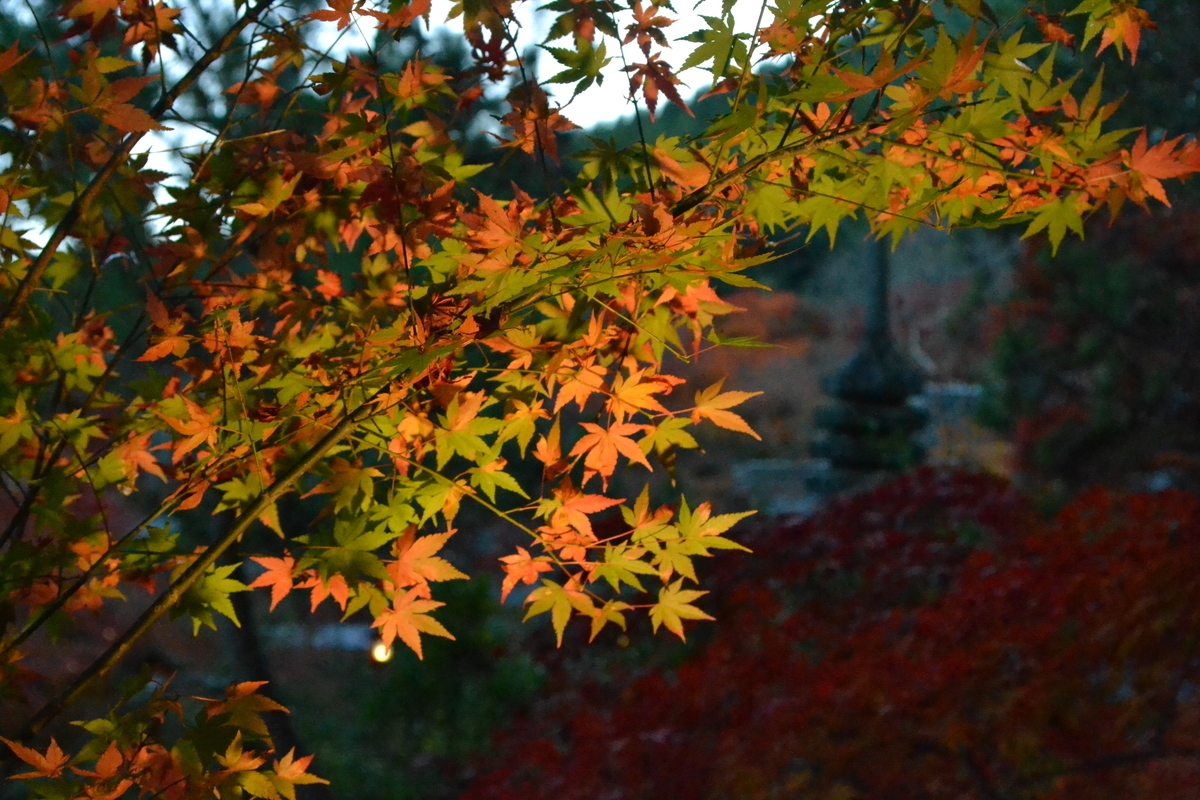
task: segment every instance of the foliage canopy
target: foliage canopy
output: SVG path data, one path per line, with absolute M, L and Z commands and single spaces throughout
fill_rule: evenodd
M 1104 128 L 1116 106 L 1057 70 L 1061 49 L 1076 45 L 1135 59 L 1148 16 L 1129 0 L 1086 0 L 1061 17 L 1001 18 L 981 0 L 795 0 L 764 9 L 758 31 L 736 31 L 729 0 L 710 10 L 708 30 L 670 42 L 670 8 L 596 0 L 557 3 L 545 50 L 563 69 L 540 83 L 515 45 L 512 3 L 459 2 L 471 58 L 453 69 L 405 45 L 410 26 L 431 13 L 429 0 L 383 6 L 347 0 L 306 11 L 272 0 L 204 11 L 147 0 L 71 0 L 40 11 L 33 30 L 1 53 L 3 170 L 0 181 L 0 453 L 7 523 L 0 533 L 3 623 L 0 657 L 5 699 L 18 707 L 32 677 L 17 665 L 32 636 L 49 623 L 120 598 L 135 584 L 158 594 L 136 623 L 15 731 L 10 746 L 46 797 L 150 795 L 292 797 L 295 785 L 318 780 L 293 753 L 268 762 L 260 713 L 276 707 L 246 682 L 192 714 L 163 692 L 84 726 L 93 738 L 74 753 L 27 743 L 100 680 L 163 615 L 188 616 L 196 629 L 234 614 L 233 593 L 269 588 L 273 605 L 295 590 L 372 619 L 383 638 L 421 651 L 422 636 L 453 636 L 437 619 L 433 583 L 466 577 L 441 555 L 463 503 L 476 503 L 528 534 L 528 543 L 502 558 L 505 594 L 526 585 L 529 615 L 548 614 L 558 638 L 576 616 L 595 633 L 638 612 L 682 638 L 685 620 L 704 619 L 693 559 L 740 545 L 725 537 L 738 515 L 611 495 L 626 471 L 670 469 L 674 449 L 697 446 L 689 428 L 708 423 L 754 435 L 733 409 L 750 395 L 707 386 L 678 402 L 680 381 L 664 365 L 723 343 L 711 323 L 734 309 L 715 292 L 714 281 L 742 287 L 770 239 L 829 231 L 855 216 L 896 239 L 916 227 L 1020 225 L 1057 243 L 1100 207 L 1167 199 L 1161 182 L 1200 170 L 1200 145 Z M 666 101 L 685 108 L 676 71 L 704 67 L 725 107 L 695 139 L 664 137 L 621 150 L 595 140 L 563 191 L 550 178 L 559 134 L 575 127 L 545 85 L 577 93 L 622 71 L 652 117 Z M 535 180 L 500 197 L 473 187 L 487 169 L 460 146 L 472 105 L 504 96 L 497 158 L 527 158 Z M 196 132 L 167 173 L 150 168 L 148 150 L 168 130 Z M 365 46 L 333 61 L 313 32 L 362 37 Z M 248 585 L 236 579 L 233 547 L 265 570 Z M 619 506 L 624 528 L 601 539 L 593 519 Z M 164 719 L 187 721 L 166 741 Z

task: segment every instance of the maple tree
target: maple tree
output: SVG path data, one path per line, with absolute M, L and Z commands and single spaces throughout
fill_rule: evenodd
M 295 785 L 317 780 L 294 753 L 272 759 L 260 714 L 278 708 L 249 681 L 195 711 L 164 689 L 82 726 L 92 738 L 71 753 L 32 738 L 93 689 L 163 615 L 189 616 L 195 630 L 235 616 L 232 594 L 268 588 L 272 604 L 305 590 L 314 610 L 327 599 L 421 654 L 421 635 L 453 636 L 437 619 L 433 584 L 466 577 L 442 556 L 464 502 L 485 508 L 528 536 L 502 563 L 505 595 L 521 586 L 530 616 L 546 613 L 560 643 L 573 617 L 586 621 L 590 637 L 637 614 L 683 638 L 685 620 L 706 619 L 693 559 L 742 546 L 724 535 L 742 515 L 714 515 L 709 505 L 614 496 L 613 481 L 670 469 L 674 449 L 697 446 L 688 428 L 707 423 L 754 435 L 733 409 L 749 395 L 701 386 L 687 399 L 664 363 L 722 344 L 712 320 L 735 310 L 714 286 L 754 286 L 741 272 L 764 261 L 770 237 L 793 230 L 835 233 L 842 221 L 865 217 L 880 238 L 920 227 L 1020 224 L 1057 244 L 1099 208 L 1165 200 L 1163 182 L 1200 170 L 1198 143 L 1105 130 L 1104 88 L 1058 77 L 1056 31 L 1025 32 L 1025 14 L 1002 20 L 980 0 L 764 3 L 758 31 L 736 31 L 728 1 L 699 34 L 671 40 L 669 8 L 595 0 L 555 4 L 546 50 L 566 68 L 540 83 L 517 49 L 512 3 L 458 3 L 472 58 L 458 71 L 400 47 L 406 29 L 432 13 L 427 0 L 382 5 L 345 0 L 305 13 L 273 0 L 233 4 L 226 28 L 203 42 L 187 19 L 195 10 L 150 0 L 70 0 L 39 11 L 30 34 L 0 53 L 5 161 L 0 182 L 0 458 L 7 521 L 0 535 L 0 572 L 4 577 L 0 676 L 6 701 L 20 708 L 34 678 L 19 661 L 46 626 L 148 588 L 155 598 L 134 623 L 11 732 L 9 748 L 45 797 L 147 795 L 292 797 Z M 662 99 L 685 109 L 676 71 L 703 67 L 726 107 L 697 138 L 662 137 L 616 153 L 599 141 L 561 193 L 549 176 L 559 134 L 575 127 L 546 87 L 577 93 L 602 80 L 625 80 L 653 117 Z M 471 189 L 488 165 L 468 161 L 452 133 L 457 120 L 488 93 L 505 92 L 498 157 L 530 157 L 544 194 L 517 185 L 503 198 Z M 1076 45 L 1134 60 L 1148 18 L 1129 0 L 1088 0 L 1066 11 L 1083 28 Z M 181 147 L 171 174 L 148 167 L 159 134 L 184 127 L 204 140 Z M 365 46 L 332 61 L 312 33 L 361 37 Z M 221 528 L 205 538 L 181 536 L 182 521 L 217 513 Z M 239 543 L 245 560 L 263 569 L 247 586 L 223 558 Z M 274 531 L 276 544 L 247 553 L 248 533 Z M 593 520 L 619 511 L 621 526 L 601 537 Z
M 997 477 L 920 470 L 798 522 L 749 525 L 742 538 L 755 553 L 714 562 L 705 577 L 719 624 L 698 632 L 700 641 L 682 653 L 677 643 L 632 661 L 611 647 L 604 670 L 556 669 L 535 709 L 500 733 L 489 768 L 476 776 L 463 800 L 615 797 L 1161 798 L 1193 797 L 1200 772 L 1200 705 L 1195 691 L 1200 507 L 1197 496 L 1175 490 L 1135 496 L 1100 488 L 1085 491 L 1048 521 L 1035 510 L 1033 499 Z

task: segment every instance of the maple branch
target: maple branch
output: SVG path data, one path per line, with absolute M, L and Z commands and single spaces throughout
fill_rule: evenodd
M 0 333 L 7 331 L 14 323 L 20 310 L 32 295 L 60 245 L 91 204 L 98 196 L 147 131 L 138 131 L 130 133 L 69 207 L 22 280 L 0 317 Z M 224 36 L 206 50 L 187 73 L 166 92 L 148 113 L 157 122 L 172 108 L 176 100 L 193 85 L 212 63 L 225 54 L 244 29 L 256 21 L 260 15 L 270 7 L 275 0 L 261 0 L 231 26 Z
M 288 491 L 292 485 L 311 470 L 329 449 L 346 437 L 369 413 L 378 398 L 390 390 L 390 384 L 385 384 L 331 429 L 294 464 L 244 510 L 221 538 L 200 554 L 139 618 L 136 622 L 62 692 L 38 711 L 22 728 L 15 738 L 19 741 L 26 741 L 40 731 L 109 672 L 133 647 L 205 574 L 221 555 L 251 527 L 273 502 Z

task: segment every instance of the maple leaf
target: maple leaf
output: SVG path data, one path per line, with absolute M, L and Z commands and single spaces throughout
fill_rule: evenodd
M 612 387 L 611 397 L 608 403 L 608 410 L 613 413 L 617 422 L 623 422 L 625 417 L 636 412 L 648 410 L 666 414 L 666 410 L 653 395 L 663 393 L 669 393 L 673 386 L 683 381 L 665 376 L 647 375 L 647 369 L 637 369 L 624 378 L 618 376 Z
M 683 100 L 676 87 L 681 81 L 671 72 L 670 65 L 655 54 L 645 63 L 634 63 L 624 69 L 630 73 L 630 91 L 631 95 L 642 89 L 651 122 L 655 122 L 655 113 L 660 92 L 691 117 L 696 116 Z
M 361 494 L 361 506 L 364 510 L 369 507 L 373 494 L 374 478 L 383 476 L 382 472 L 374 467 L 365 467 L 342 458 L 335 458 L 330 463 L 330 468 L 333 474 L 303 495 L 302 498 L 324 493 L 335 493 L 335 504 L 338 509 L 350 507 L 355 499 Z
M 627 27 L 627 34 L 621 44 L 628 44 L 636 39 L 639 47 L 645 56 L 649 57 L 651 47 L 655 42 L 661 47 L 669 47 L 669 43 L 662 29 L 673 24 L 674 19 L 658 14 L 659 6 L 652 4 L 644 8 L 640 0 L 634 0 L 632 8 L 635 22 Z
M 548 435 L 541 436 L 534 450 L 535 458 L 542 463 L 547 471 L 561 463 L 562 459 L 561 444 L 560 440 L 561 436 L 559 422 L 556 418 Z
M 512 408 L 504 417 L 505 427 L 498 433 L 498 441 L 503 442 L 516 437 L 522 455 L 524 455 L 536 431 L 536 425 L 539 420 L 548 419 L 550 416 L 543 406 L 543 400 L 537 400 L 530 404 L 520 400 L 512 400 Z
M 346 610 L 351 591 L 350 586 L 342 575 L 338 573 L 333 574 L 327 579 L 322 579 L 314 572 L 310 572 L 309 577 L 295 587 L 311 589 L 310 596 L 310 611 L 314 612 L 321 603 L 328 597 L 332 597 L 342 610 Z
M 850 88 L 849 92 L 836 95 L 834 99 L 841 101 L 852 99 L 886 87 L 897 79 L 913 71 L 923 64 L 921 60 L 915 59 L 898 66 L 889 50 L 884 47 L 875 67 L 869 75 L 849 70 L 833 69 L 834 74 Z
M 205 412 L 203 408 L 189 398 L 183 396 L 182 400 L 189 413 L 189 419 L 186 421 L 166 416 L 160 413 L 157 415 L 178 432 L 189 438 L 174 444 L 172 461 L 177 464 L 185 455 L 203 444 L 213 447 L 217 442 L 219 430 L 215 423 L 221 414 L 220 406 L 214 408 L 211 414 Z
M 649 611 L 653 629 L 656 633 L 661 624 L 682 640 L 686 641 L 681 620 L 685 619 L 702 620 L 710 620 L 715 619 L 689 603 L 706 594 L 706 591 L 682 589 L 683 578 L 680 578 L 668 587 L 659 590 L 658 601 Z
M 545 92 L 537 85 L 515 88 L 508 98 L 513 109 L 501 119 L 501 123 L 512 130 L 513 138 L 503 141 L 503 146 L 517 148 L 531 155 L 540 150 L 554 162 L 558 163 L 558 149 L 556 133 L 579 129 L 576 125 L 562 115 L 559 109 L 550 109 Z
M 153 295 L 147 295 L 147 307 L 152 324 L 162 333 L 152 338 L 154 344 L 136 360 L 140 362 L 158 360 L 170 354 L 180 357 L 185 355 L 190 346 L 190 337 L 181 335 L 185 325 L 184 319 L 171 316 L 161 301 Z
M 356 0 L 328 0 L 329 8 L 310 12 L 307 17 L 315 20 L 336 22 L 339 32 L 352 23 L 352 15 L 358 11 Z
M 0 54 L 0 77 L 27 57 L 31 51 L 19 55 L 18 46 L 15 42 L 7 50 Z
M 327 302 L 343 295 L 344 291 L 341 280 L 341 276 L 334 272 L 318 269 L 317 274 L 319 282 L 316 291 L 322 295 Z
M 152 57 L 156 55 L 160 40 L 171 44 L 174 33 L 180 32 L 181 28 L 176 19 L 183 9 L 167 7 L 163 2 L 156 2 L 153 6 L 143 5 L 138 9 L 140 13 L 132 22 L 123 37 L 123 45 L 130 46 L 144 41 L 147 45 L 145 52 Z
M 588 515 L 597 513 L 624 502 L 624 499 L 610 498 L 600 495 L 585 495 L 568 484 L 554 489 L 554 498 L 541 501 L 538 512 L 539 516 L 549 516 L 552 525 L 567 525 L 578 531 L 589 539 L 595 539 Z
M 296 800 L 294 785 L 319 784 L 329 784 L 328 780 L 319 777 L 306 772 L 314 756 L 310 755 L 298 759 L 294 757 L 295 750 L 293 747 L 290 751 L 272 765 L 275 775 L 270 779 L 278 793 L 289 800 Z
M 530 585 L 537 581 L 539 574 L 554 569 L 547 556 L 533 557 L 524 547 L 517 547 L 517 553 L 500 558 L 505 575 L 502 585 L 501 602 L 505 601 L 510 592 L 514 589 L 518 582 Z
M 676 183 L 687 189 L 698 189 L 708 184 L 712 175 L 711 169 L 703 163 L 695 161 L 682 165 L 665 151 L 660 148 L 655 148 L 653 154 L 656 164 L 662 173 Z
M 174 130 L 160 124 L 146 112 L 128 103 L 116 103 L 106 107 L 101 116 L 103 122 L 116 128 L 124 133 L 141 132 L 152 130 Z
M 1048 15 L 1037 13 L 1031 9 L 1027 12 L 1035 19 L 1037 26 L 1042 35 L 1044 41 L 1052 43 L 1060 43 L 1073 50 L 1075 46 L 1075 35 L 1067 31 L 1060 23 L 1061 15 Z
M 90 777 L 102 782 L 110 782 L 125 765 L 125 759 L 116 742 L 112 741 L 104 752 L 96 762 L 95 770 L 89 771 L 72 766 L 70 770 L 83 777 Z M 94 785 L 85 785 L 85 790 L 88 800 L 115 800 L 123 795 L 134 783 L 133 779 L 127 777 L 110 784 L 107 790 Z
M 594 641 L 599 632 L 610 622 L 617 624 L 622 630 L 626 630 L 626 622 L 623 612 L 632 609 L 630 605 L 622 601 L 609 600 L 592 616 L 591 629 L 589 637 L 589 643 Z
M 372 624 L 371 628 L 379 628 L 381 638 L 387 647 L 398 637 L 415 652 L 419 659 L 423 659 L 423 654 L 420 633 L 438 636 L 454 640 L 454 636 L 439 622 L 427 613 L 446 604 L 423 598 L 418 589 L 414 588 L 403 594 L 397 593 L 391 607 L 379 615 Z
M 296 562 L 290 555 L 283 558 L 265 557 L 252 557 L 251 560 L 268 570 L 249 584 L 250 588 L 271 587 L 271 602 L 269 610 L 273 611 L 277 604 L 289 594 L 293 587 L 293 578 Z
M 185 592 L 176 605 L 171 608 L 172 617 L 176 618 L 186 614 L 192 618 L 194 635 L 203 624 L 215 630 L 216 624 L 212 612 L 216 611 L 241 627 L 229 595 L 236 592 L 248 591 L 249 587 L 229 576 L 238 567 L 237 563 L 219 567 L 213 565 Z M 184 569 L 182 565 L 176 568 L 176 576 Z
M 583 423 L 582 427 L 589 432 L 577 442 L 569 455 L 574 456 L 586 453 L 584 464 L 586 469 L 598 474 L 607 479 L 615 471 L 618 461 L 618 452 L 632 461 L 642 464 L 648 469 L 652 469 L 641 448 L 629 436 L 634 433 L 644 431 L 646 426 L 629 423 L 615 423 L 606 429 L 592 423 Z
M 597 613 L 591 598 L 578 587 L 573 578 L 565 586 L 552 581 L 543 580 L 543 585 L 529 594 L 525 602 L 529 606 L 525 616 L 526 620 L 541 613 L 550 612 L 557 641 L 557 646 L 561 647 L 564 632 L 573 610 L 590 617 Z
M 0 741 L 4 742 L 18 758 L 33 767 L 35 771 L 10 776 L 10 779 L 35 778 L 59 778 L 70 757 L 64 753 L 52 737 L 50 743 L 44 755 L 35 750 L 0 736 Z
M 1148 146 L 1147 132 L 1143 129 L 1135 142 L 1128 159 L 1131 172 L 1136 173 L 1142 191 L 1169 206 L 1170 202 L 1162 185 L 1162 180 L 1189 176 L 1200 170 L 1200 148 L 1193 140 L 1179 147 L 1184 137 L 1163 140 L 1153 146 Z M 1144 205 L 1136 193 L 1132 198 Z
M 1109 45 L 1115 45 L 1119 53 L 1123 53 L 1123 46 L 1129 46 L 1131 64 L 1136 64 L 1137 53 L 1140 45 L 1141 29 L 1157 29 L 1156 24 L 1152 22 L 1147 11 L 1133 6 L 1126 6 L 1109 18 L 1101 35 L 1101 40 L 1097 50 L 1097 54 L 1104 51 Z
M 94 29 L 108 15 L 116 11 L 120 0 L 80 0 L 71 7 L 68 14 L 69 18 L 77 18 L 89 14 L 91 18 L 91 25 Z
M 393 549 L 396 560 L 386 564 L 385 568 L 398 588 L 416 586 L 420 595 L 428 599 L 430 590 L 427 583 L 469 578 L 443 558 L 433 555 L 442 549 L 454 532 L 415 537 L 415 528 L 410 527 L 404 536 L 394 542 Z
M 139 471 L 148 473 L 166 482 L 167 478 L 158 460 L 150 451 L 154 449 L 149 445 L 153 434 L 147 433 L 131 435 L 126 441 L 114 447 L 111 455 L 120 465 L 123 476 L 130 483 L 136 482 Z
M 227 725 L 264 737 L 268 736 L 268 730 L 260 715 L 264 712 L 275 711 L 287 712 L 286 708 L 257 691 L 268 681 L 248 681 L 229 685 L 226 689 L 224 698 L 219 700 L 206 699 L 205 716 L 210 719 L 225 715 Z
M 696 394 L 695 407 L 692 411 L 692 419 L 695 424 L 704 419 L 708 419 L 720 427 L 748 434 L 761 441 L 761 437 L 738 415 L 725 410 L 763 393 L 734 391 L 721 393 L 724 379 Z
M 242 745 L 242 731 L 238 730 L 223 754 L 217 754 L 217 762 L 225 768 L 226 773 L 233 773 L 253 771 L 264 764 L 266 759 L 253 752 L 245 751 Z
M 432 5 L 432 0 L 409 0 L 408 4 L 392 12 L 382 12 L 363 8 L 363 13 L 378 20 L 377 30 L 386 30 L 407 27 L 418 18 L 424 17 L 428 23 Z
M 607 369 L 600 365 L 595 364 L 591 358 L 578 365 L 576 370 L 559 379 L 561 385 L 553 409 L 556 414 L 567 404 L 573 401 L 577 403 L 578 407 L 582 411 L 589 397 L 603 389 Z

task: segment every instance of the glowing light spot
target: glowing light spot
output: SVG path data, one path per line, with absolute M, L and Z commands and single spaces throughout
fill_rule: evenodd
M 377 640 L 370 648 L 370 658 L 377 663 L 385 663 L 391 660 L 393 656 L 393 649 L 381 640 Z

